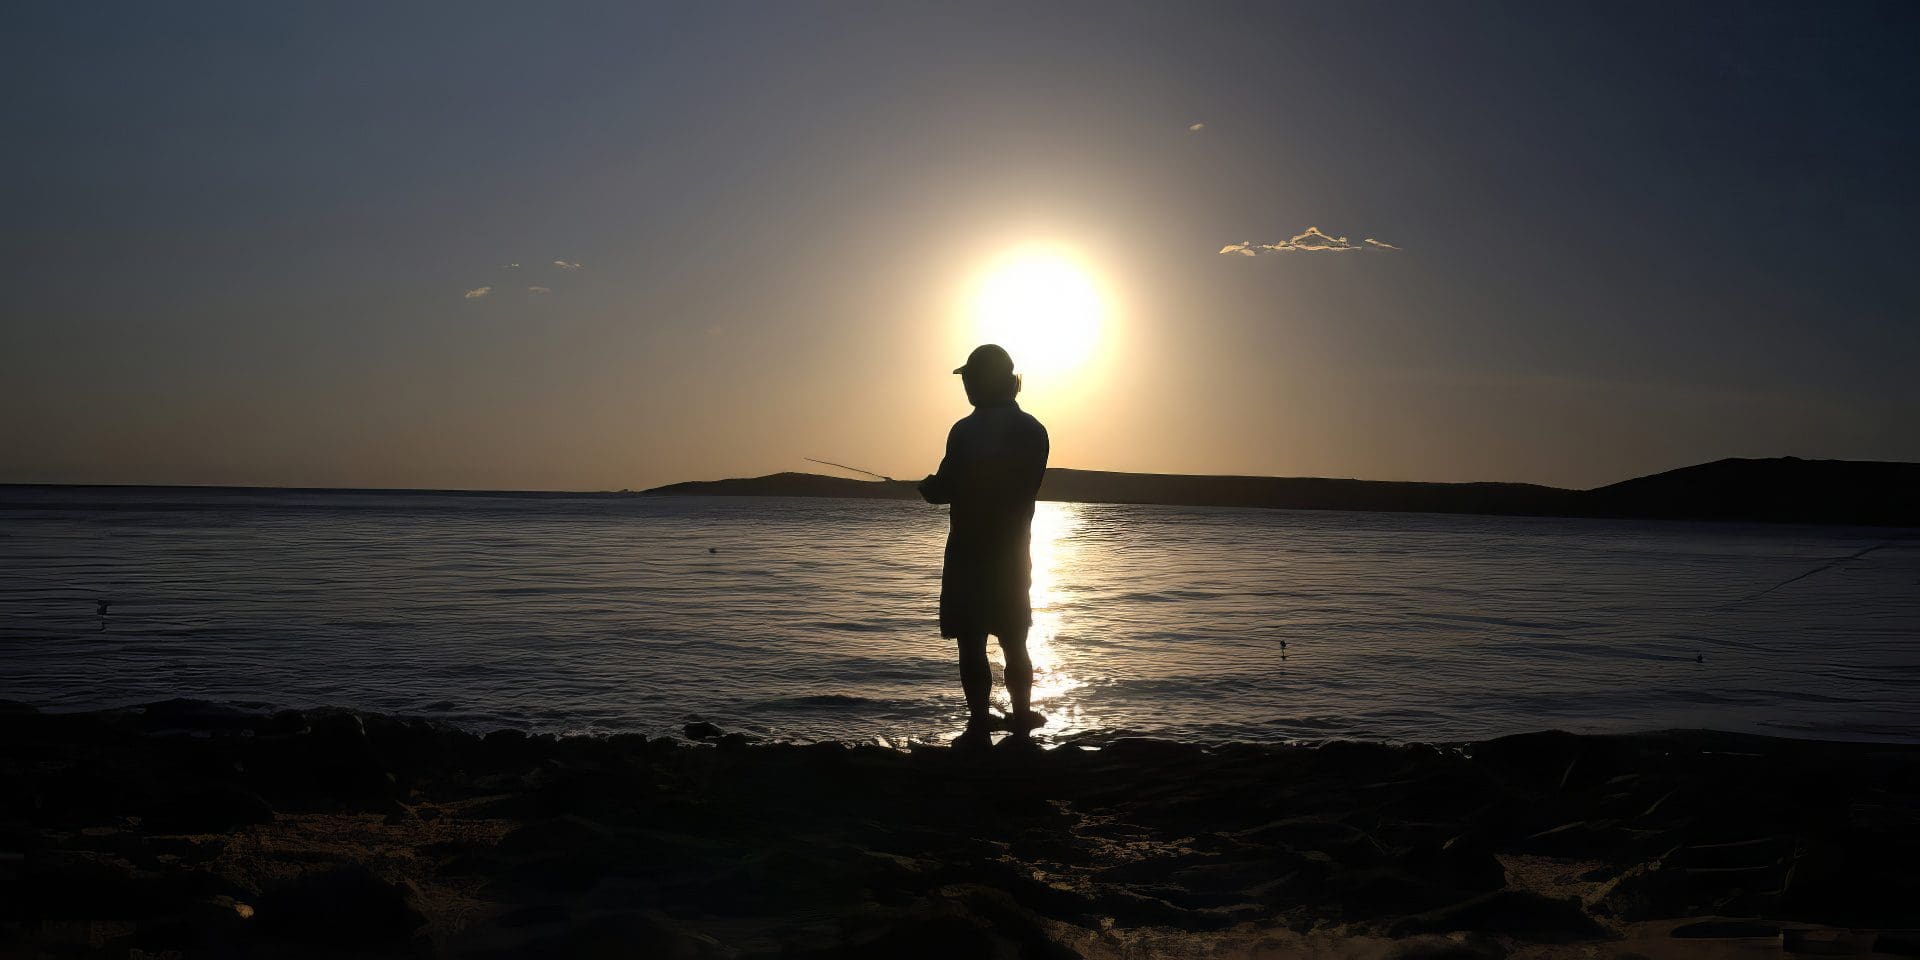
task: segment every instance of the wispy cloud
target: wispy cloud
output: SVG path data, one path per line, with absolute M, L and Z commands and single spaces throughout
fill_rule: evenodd
M 1296 252 L 1342 252 L 1372 250 L 1399 250 L 1398 246 L 1368 237 L 1357 243 L 1344 236 L 1336 237 L 1328 234 L 1315 227 L 1308 227 L 1305 231 L 1287 240 L 1267 243 L 1248 241 L 1225 245 L 1218 253 L 1251 257 L 1269 253 Z
M 535 277 L 527 276 L 523 279 L 503 273 L 503 271 L 521 271 L 524 265 L 521 261 L 495 262 L 499 265 L 489 272 L 493 277 L 493 283 L 466 290 L 462 297 L 467 300 L 478 300 L 487 298 L 498 289 L 511 290 Z M 546 261 L 530 261 L 525 265 L 533 274 L 553 270 L 569 273 L 583 269 L 583 263 L 562 259 L 553 259 Z M 525 285 L 526 293 L 531 296 L 544 296 L 553 293 L 553 287 L 543 284 Z M 554 273 L 540 274 L 540 279 L 556 282 Z

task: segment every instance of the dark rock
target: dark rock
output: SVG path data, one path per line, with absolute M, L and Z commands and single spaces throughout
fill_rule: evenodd
M 620 733 L 607 736 L 604 741 L 608 747 L 618 752 L 626 752 L 645 753 L 649 745 L 649 741 L 646 736 L 636 733 Z
M 1474 744 L 1472 750 L 1473 761 L 1520 774 L 1541 784 L 1557 788 L 1567 777 L 1572 767 L 1584 749 L 1582 738 L 1570 733 L 1555 730 L 1514 735 Z
M 1611 934 L 1584 912 L 1577 900 L 1549 898 L 1531 891 L 1501 890 L 1419 915 L 1405 918 L 1391 926 L 1389 933 L 1395 937 L 1423 933 L 1466 931 L 1488 934 L 1504 934 L 1534 941 L 1561 943 L 1605 938 Z
M 1779 916 L 1811 922 L 1860 927 L 1909 927 L 1920 914 L 1913 905 L 1920 902 L 1920 872 L 1912 868 L 1920 849 L 1910 835 L 1881 836 L 1876 842 L 1859 842 L 1846 846 L 1828 843 L 1811 843 L 1794 859 L 1786 875 L 1778 905 Z
M 311 715 L 305 732 L 287 738 L 249 744 L 244 763 L 249 783 L 282 809 L 310 808 L 319 800 L 331 800 L 354 809 L 377 810 L 398 792 L 395 780 L 374 751 L 358 714 L 337 712 Z
M 1461 835 L 1449 839 L 1438 846 L 1418 845 L 1407 851 L 1401 861 L 1408 869 L 1429 880 L 1468 893 L 1496 890 L 1505 885 L 1506 880 L 1504 867 L 1480 838 L 1472 835 Z
M 1870 946 L 1874 938 L 1870 934 L 1841 929 L 1806 929 L 1789 927 L 1779 930 L 1779 943 L 1782 953 L 1793 956 L 1859 956 Z
M 0 862 L 15 862 L 45 846 L 47 842 L 45 837 L 39 831 L 24 823 L 0 823 Z
M 390 826 L 396 826 L 411 821 L 414 817 L 412 809 L 396 800 L 388 798 L 381 806 L 380 811 L 383 815 L 383 824 Z
M 650 834 L 618 830 L 573 814 L 532 821 L 506 834 L 492 852 L 494 857 L 503 862 L 515 888 L 576 892 L 592 887 L 606 876 L 645 876 L 695 871 L 714 879 L 721 871 L 701 854 L 712 854 L 699 847 Z M 737 887 L 730 892 L 736 901 L 744 895 Z
M 1195 749 L 1187 745 L 1172 741 L 1140 737 L 1121 737 L 1105 745 L 1101 752 L 1103 760 L 1115 761 L 1169 762 L 1184 759 L 1197 753 Z
M 721 737 L 724 733 L 720 728 L 710 722 L 702 721 L 695 721 L 686 724 L 683 728 L 683 734 L 690 740 L 708 740 Z
M 156 732 L 217 732 L 252 731 L 260 718 L 256 712 L 229 705 L 194 699 L 177 698 L 145 705 L 141 710 L 145 729 Z
M 1777 938 L 1782 931 L 1778 925 L 1752 921 L 1730 920 L 1707 920 L 1674 927 L 1669 934 L 1672 938 L 1685 939 L 1758 938 Z
M 1518 845 L 1521 850 L 1549 856 L 1575 858 L 1607 858 L 1644 852 L 1642 841 L 1648 835 L 1627 829 L 1616 820 L 1570 822 L 1529 836 Z
M 145 832 L 153 834 L 202 834 L 225 833 L 247 825 L 273 822 L 274 809 L 258 795 L 241 787 L 229 784 L 216 784 L 211 786 L 173 797 L 154 804 L 145 811 L 141 826 Z
M 606 826 L 578 816 L 564 815 L 525 824 L 507 833 L 500 841 L 497 848 L 502 854 L 514 856 L 536 856 L 560 850 L 581 849 L 605 849 L 614 842 L 614 832 Z
M 170 910 L 186 900 L 184 887 L 116 856 L 82 851 L 47 851 L 26 862 L 21 875 L 22 904 L 28 917 L 43 920 L 139 919 Z
M 1661 859 L 1630 868 L 1609 887 L 1595 908 L 1604 905 L 1614 916 L 1632 921 L 1714 914 L 1736 916 L 1765 912 L 1781 916 L 1773 910 L 1772 897 L 1766 893 L 1780 888 L 1783 873 L 1778 865 L 1687 867 L 1690 848 L 1679 848 Z
M 1882 931 L 1876 936 L 1873 946 L 1875 952 L 1898 956 L 1913 957 L 1920 957 L 1920 930 Z
M 142 922 L 136 931 L 134 941 L 139 949 L 129 950 L 129 956 L 240 957 L 253 955 L 249 948 L 251 907 L 228 896 L 216 896 L 194 900 L 176 911 Z
M 1920 794 L 1920 761 L 1908 761 L 1898 765 L 1888 773 L 1887 786 L 1891 791 L 1911 795 Z
M 1391 770 L 1407 757 L 1405 748 L 1387 744 L 1368 741 L 1334 740 L 1313 749 L 1311 756 L 1317 768 L 1342 772 L 1367 772 L 1374 773 Z
M 151 805 L 154 799 L 150 782 L 145 779 L 80 767 L 60 771 L 41 780 L 27 801 L 28 812 L 35 821 L 49 825 L 78 826 L 104 823 L 124 815 L 131 815 Z
M 256 918 L 263 930 L 283 939 L 339 947 L 360 947 L 406 940 L 425 920 L 406 889 L 385 881 L 360 864 L 344 864 L 311 872 L 264 892 L 257 905 Z
M 1061 960 L 1079 955 L 1050 941 L 1025 910 L 983 891 L 969 891 L 966 904 L 943 900 L 909 911 L 864 917 L 836 943 L 813 949 L 783 951 L 782 957 L 811 960 L 895 960 L 909 956 L 918 960 L 970 960 L 987 957 L 1017 957 L 1027 960 Z
M 1327 886 L 1345 919 L 1361 919 L 1392 916 L 1425 911 L 1456 900 L 1462 891 L 1447 885 L 1436 883 L 1405 870 L 1393 867 L 1378 867 L 1358 870 L 1338 870 L 1332 875 Z M 1467 928 L 1441 927 L 1431 932 L 1440 932 Z
M 1502 960 L 1508 952 L 1496 942 L 1471 934 L 1450 936 L 1425 935 L 1413 937 L 1394 943 L 1382 960 Z
M 156 856 L 176 857 L 182 864 L 195 864 L 208 862 L 218 858 L 228 847 L 227 837 L 214 836 L 164 835 L 144 837 L 144 847 Z
M 1684 916 L 1690 912 L 1685 879 L 1679 868 L 1669 868 L 1663 861 L 1653 860 L 1630 867 L 1613 881 L 1600 900 L 1610 915 L 1628 921 Z
M 284 710 L 275 712 L 259 721 L 256 726 L 256 735 L 261 737 L 282 738 L 304 734 L 310 729 L 309 717 L 305 711 L 295 710 Z
M 734 955 L 712 938 L 682 929 L 666 918 L 657 914 L 615 913 L 581 919 L 571 923 L 558 933 L 528 941 L 512 948 L 494 952 L 469 952 L 468 956 L 509 958 L 528 957 L 561 957 L 588 960 L 623 960 L 627 958 L 657 958 L 661 960 L 716 960 Z
M 546 904 L 532 904 L 516 908 L 503 913 L 494 921 L 496 925 L 503 927 L 519 927 L 564 922 L 570 918 L 572 911 L 565 903 L 548 903 Z

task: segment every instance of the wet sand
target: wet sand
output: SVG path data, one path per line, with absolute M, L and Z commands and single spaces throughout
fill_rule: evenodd
M 1612 738 L 1541 733 L 1455 746 L 1336 743 L 1313 747 L 1090 739 L 1043 750 L 776 744 L 693 727 L 681 738 L 478 736 L 417 720 L 338 711 L 258 713 L 179 700 L 126 711 L 49 715 L 12 705 L 0 712 L 0 956 L 637 956 L 641 957 L 1770 956 L 1806 954 L 1920 956 L 1920 886 L 1920 747 L 1792 741 L 1693 731 Z

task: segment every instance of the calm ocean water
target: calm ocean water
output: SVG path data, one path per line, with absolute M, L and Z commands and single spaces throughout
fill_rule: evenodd
M 951 652 L 934 625 L 945 509 L 880 501 L 0 488 L 0 697 L 56 708 L 106 707 L 183 696 L 275 706 L 338 705 L 548 731 L 672 730 L 695 715 L 731 728 L 791 739 L 940 739 L 956 733 L 964 713 Z M 1552 727 L 1586 732 L 1702 727 L 1821 738 L 1920 740 L 1920 531 L 1099 505 L 1041 504 L 1035 527 L 1037 707 L 1052 718 L 1051 734 L 1129 730 L 1188 739 L 1463 739 Z

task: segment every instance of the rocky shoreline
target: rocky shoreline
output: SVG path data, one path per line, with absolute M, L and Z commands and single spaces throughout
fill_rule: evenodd
M 1638 956 L 1826 954 L 1920 956 L 1920 764 L 1920 746 L 1796 742 L 1698 731 L 1614 737 L 1540 733 L 1457 746 L 1185 744 L 1123 737 L 1036 750 L 765 743 L 699 728 L 680 738 L 480 736 L 419 720 L 333 710 L 263 714 L 187 700 L 117 711 L 48 715 L 17 704 L 0 711 L 0 957 L 499 956 L 779 957 Z

